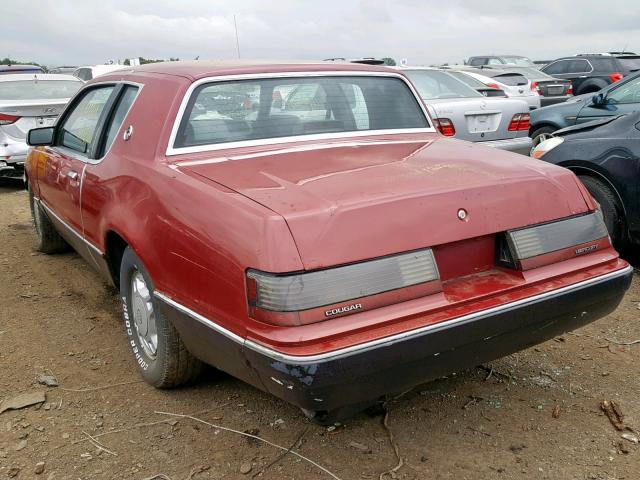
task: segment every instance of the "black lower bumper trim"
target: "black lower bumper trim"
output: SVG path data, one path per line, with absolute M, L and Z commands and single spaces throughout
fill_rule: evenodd
M 188 315 L 166 302 L 160 302 L 165 313 L 175 325 L 188 348 L 200 359 L 304 409 L 314 411 L 331 411 L 351 404 L 364 403 L 388 393 L 403 391 L 421 383 L 495 359 L 532 346 L 601 318 L 616 308 L 630 284 L 633 270 L 627 268 L 591 282 L 553 294 L 542 296 L 537 300 L 502 309 L 488 315 L 480 315 L 476 320 L 456 323 L 446 327 L 371 348 L 352 351 L 348 355 L 329 357 L 315 361 L 298 361 L 294 358 L 270 355 L 267 351 L 253 348 L 246 342 L 242 342 L 206 325 L 206 321 Z

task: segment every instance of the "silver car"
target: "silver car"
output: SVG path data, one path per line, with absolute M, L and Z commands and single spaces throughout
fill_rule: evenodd
M 7 177 L 22 177 L 24 164 L 29 148 L 26 142 L 26 134 L 31 128 L 50 126 L 54 124 L 56 119 L 70 99 L 80 88 L 85 82 L 69 75 L 47 74 L 9 74 L 0 76 L 0 176 Z
M 408 76 L 417 89 L 427 106 L 437 127 L 442 134 L 474 142 L 480 142 L 484 145 L 527 155 L 531 148 L 531 140 L 528 136 L 529 124 L 529 106 L 524 100 L 496 97 L 487 98 L 477 91 L 445 71 L 431 68 L 409 68 L 402 68 L 403 73 Z

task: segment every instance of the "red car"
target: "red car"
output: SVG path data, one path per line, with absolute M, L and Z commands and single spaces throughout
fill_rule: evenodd
M 540 161 L 447 138 L 436 132 L 411 83 L 398 71 L 369 65 L 309 64 L 250 65 L 174 62 L 118 71 L 88 83 L 71 102 L 54 127 L 30 130 L 29 141 L 33 147 L 25 167 L 40 251 L 53 253 L 72 246 L 120 289 L 129 344 L 143 378 L 157 387 L 172 387 L 194 379 L 205 362 L 296 405 L 318 420 L 347 415 L 387 394 L 514 352 L 591 322 L 615 309 L 631 282 L 632 270 L 614 251 L 596 204 L 572 172 Z

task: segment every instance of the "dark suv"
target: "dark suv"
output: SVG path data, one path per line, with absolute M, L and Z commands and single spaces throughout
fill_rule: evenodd
M 611 54 L 585 54 L 562 58 L 556 60 L 543 67 L 541 71 L 556 78 L 570 80 L 573 84 L 574 95 L 578 95 L 595 92 L 633 72 L 640 69 L 640 55 L 625 53 L 615 53 Z

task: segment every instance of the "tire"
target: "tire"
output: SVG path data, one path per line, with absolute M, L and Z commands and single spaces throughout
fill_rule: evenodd
M 43 210 L 31 191 L 29 189 L 29 199 L 33 223 L 36 235 L 36 249 L 41 252 L 47 254 L 61 253 L 69 251 L 71 248 L 67 242 L 61 237 L 48 217 Z
M 541 127 L 533 131 L 532 135 L 531 135 L 533 147 L 535 147 L 544 140 L 552 133 L 558 130 L 558 129 L 548 126 L 544 126 L 546 127 Z
M 618 249 L 623 248 L 623 230 L 624 220 L 621 207 L 615 194 L 607 184 L 600 180 L 590 176 L 582 175 L 578 177 L 598 204 L 603 215 L 604 221 L 614 246 Z
M 127 247 L 122 257 L 120 272 L 120 294 L 123 307 L 123 319 L 128 340 L 140 374 L 146 382 L 158 388 L 171 388 L 191 383 L 198 377 L 203 369 L 203 364 L 187 350 L 174 326 L 168 321 L 157 307 L 157 301 L 153 294 L 154 288 L 152 280 L 142 262 L 130 247 Z

